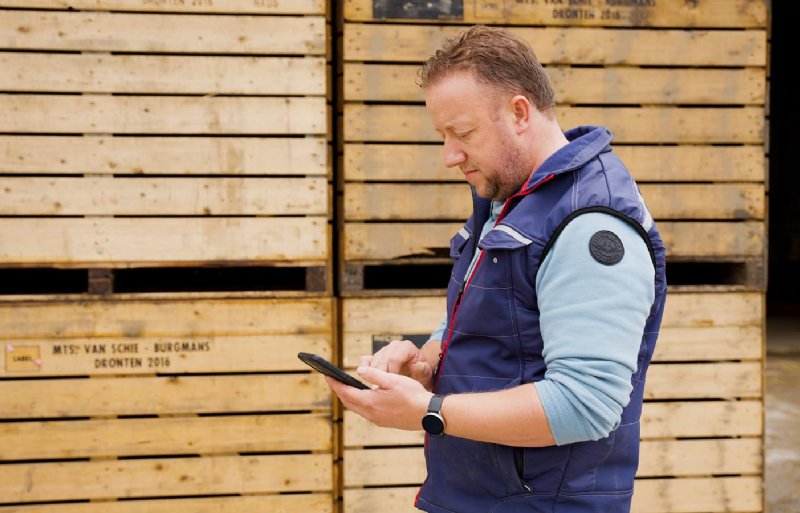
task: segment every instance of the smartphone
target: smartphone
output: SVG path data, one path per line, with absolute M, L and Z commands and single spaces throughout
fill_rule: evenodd
M 323 358 L 315 354 L 300 352 L 297 357 L 306 364 L 321 373 L 347 385 L 360 389 L 367 390 L 372 389 L 362 382 L 354 378 L 336 366 L 332 364 Z

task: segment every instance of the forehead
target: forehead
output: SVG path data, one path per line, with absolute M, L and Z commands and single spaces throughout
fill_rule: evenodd
M 482 121 L 484 117 L 492 117 L 498 106 L 498 92 L 493 88 L 477 81 L 472 73 L 468 71 L 458 71 L 447 74 L 426 87 L 425 96 L 426 106 L 437 129 L 445 128 L 451 124 Z

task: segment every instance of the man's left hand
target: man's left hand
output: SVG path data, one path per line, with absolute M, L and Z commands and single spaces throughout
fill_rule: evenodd
M 359 367 L 357 371 L 360 377 L 378 387 L 371 390 L 360 390 L 328 377 L 325 378 L 329 385 L 346 407 L 378 426 L 407 430 L 422 430 L 421 422 L 433 394 L 425 389 L 418 381 L 402 375 L 389 373 L 370 367 Z

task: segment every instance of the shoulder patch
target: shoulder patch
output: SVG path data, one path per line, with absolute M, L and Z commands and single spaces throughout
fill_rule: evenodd
M 610 266 L 619 263 L 622 259 L 624 255 L 624 247 L 622 242 L 616 234 L 610 231 L 603 230 L 595 233 L 591 238 L 589 242 L 589 247 L 590 253 L 595 260 L 604 265 Z

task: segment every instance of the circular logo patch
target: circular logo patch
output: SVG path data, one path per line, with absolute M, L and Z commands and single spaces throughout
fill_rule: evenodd
M 624 249 L 623 244 L 617 235 L 610 231 L 603 230 L 595 233 L 591 238 L 589 242 L 589 249 L 592 256 L 595 260 L 605 265 L 614 265 L 621 261 L 624 255 Z

